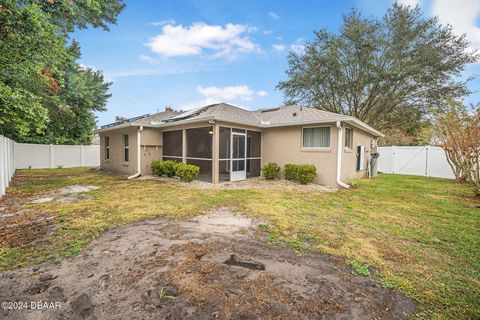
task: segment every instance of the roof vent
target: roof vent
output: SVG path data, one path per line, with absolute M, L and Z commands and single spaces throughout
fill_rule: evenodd
M 294 113 L 292 114 L 294 117 L 298 115 L 297 114 L 296 112 L 292 112 Z

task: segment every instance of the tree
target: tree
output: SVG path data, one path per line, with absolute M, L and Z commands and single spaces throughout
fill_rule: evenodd
M 468 94 L 467 81 L 457 80 L 467 64 L 479 61 L 479 52 L 468 50 L 469 44 L 464 35 L 459 37 L 454 35 L 450 26 L 441 26 L 436 18 L 423 18 L 419 8 L 415 8 L 394 4 L 381 19 L 364 19 L 355 9 L 343 18 L 343 24 L 338 35 L 325 30 L 316 31 L 314 41 L 306 44 L 303 53 L 291 52 L 288 57 L 289 67 L 287 71 L 288 79 L 278 84 L 288 101 L 311 106 L 324 110 L 353 116 L 382 131 L 400 131 L 407 135 L 414 135 L 423 130 L 428 122 L 425 116 L 432 107 L 443 105 L 449 97 L 460 97 Z
M 48 121 L 48 111 L 44 106 L 45 101 L 51 98 L 52 75 L 57 73 L 57 67 L 68 63 L 69 55 L 65 37 L 52 32 L 55 28 L 48 20 L 46 14 L 35 4 L 27 6 L 20 10 L 15 2 L 7 1 L 0 6 L 0 105 L 0 132 L 16 140 L 22 140 L 22 138 L 43 133 Z
M 56 25 L 62 33 L 66 34 L 74 31 L 74 27 L 84 29 L 90 25 L 96 28 L 101 28 L 107 31 L 109 30 L 108 24 L 116 24 L 118 16 L 125 6 L 120 0 L 94 0 L 96 1 L 87 0 L 16 0 L 20 7 L 25 7 L 32 4 L 38 5 L 50 17 L 50 21 Z
M 472 183 L 476 186 L 478 195 L 480 192 L 480 105 L 467 107 L 456 101 L 452 100 L 447 103 L 442 111 L 436 114 L 434 124 L 436 137 L 439 141 L 439 145 L 444 148 L 448 161 L 454 172 L 457 181 L 467 181 Z
M 80 70 L 75 62 L 80 56 L 80 48 L 74 40 L 70 40 L 68 35 L 75 27 L 84 28 L 89 25 L 108 29 L 108 23 L 116 23 L 115 18 L 125 5 L 118 0 L 80 1 L 62 0 L 3 0 L 0 5 L 0 133 L 20 142 L 54 143 L 61 141 L 68 143 L 90 143 L 85 137 L 89 136 L 96 121 L 92 112 L 104 110 L 109 84 L 103 82 L 103 78 L 99 72 Z M 66 122 L 70 122 L 74 129 L 67 131 Z M 86 89 L 79 95 L 82 89 Z
M 105 83 L 102 73 L 88 68 L 81 67 L 77 64 L 73 64 L 65 73 L 65 84 L 60 90 L 59 95 L 61 102 L 60 104 L 54 104 L 49 107 L 50 121 L 47 127 L 47 131 L 51 136 L 47 138 L 48 141 L 59 144 L 89 144 L 93 136 L 93 131 L 95 127 L 95 117 L 92 113 L 93 111 L 106 111 L 106 103 L 109 97 L 108 90 L 111 83 Z

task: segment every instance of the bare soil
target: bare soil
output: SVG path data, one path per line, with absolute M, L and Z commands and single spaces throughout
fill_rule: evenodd
M 38 310 L 0 310 L 0 319 L 228 319 L 403 319 L 416 311 L 414 303 L 397 291 L 380 287 L 374 277 L 355 276 L 342 259 L 318 253 L 298 254 L 286 248 L 268 245 L 265 240 L 266 232 L 258 228 L 259 222 L 234 214 L 227 208 L 220 208 L 213 212 L 187 221 L 161 218 L 141 222 L 108 231 L 96 239 L 78 257 L 62 260 L 59 264 L 47 263 L 0 274 L 0 301 L 10 301 L 59 303 L 60 307 Z
M 73 202 L 93 197 L 85 192 L 99 189 L 99 186 L 90 186 L 72 185 L 66 187 L 46 192 L 42 192 L 31 196 L 25 196 L 21 194 L 16 194 L 15 196 L 3 197 L 0 202 L 0 244 L 11 246 L 16 246 L 34 243 L 39 244 L 46 242 L 49 236 L 55 232 L 57 226 L 51 221 L 58 216 L 48 213 L 39 214 L 36 210 L 30 208 L 21 208 L 26 204 L 39 204 L 49 202 Z

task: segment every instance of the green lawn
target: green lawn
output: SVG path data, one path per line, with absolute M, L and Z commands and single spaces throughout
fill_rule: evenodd
M 47 243 L 34 247 L 30 245 L 13 247 L 0 242 L 0 268 L 6 270 L 41 261 L 75 255 L 93 238 L 108 228 L 156 216 L 179 218 L 200 214 L 216 206 L 230 206 L 242 213 L 268 221 L 268 225 L 261 225 L 272 233 L 268 240 L 273 245 L 286 245 L 300 251 L 310 248 L 346 257 L 347 262 L 364 275 L 368 273 L 367 264 L 381 276 L 383 286 L 398 288 L 416 300 L 421 312 L 420 318 L 432 319 L 480 319 L 480 207 L 480 199 L 474 197 L 473 189 L 469 186 L 442 179 L 407 176 L 382 175 L 372 180 L 362 180 L 357 188 L 333 193 L 315 193 L 262 190 L 197 190 L 149 180 L 128 180 L 83 169 L 76 169 L 24 170 L 17 171 L 16 184 L 9 190 L 8 197 L 20 197 L 73 184 L 100 185 L 101 189 L 90 192 L 95 198 L 69 203 L 27 204 L 38 214 L 45 212 L 60 216 L 54 220 L 58 227 Z

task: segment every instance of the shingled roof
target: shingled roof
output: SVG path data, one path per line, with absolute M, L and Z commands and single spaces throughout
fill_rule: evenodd
M 182 112 L 172 111 L 166 111 L 152 115 L 149 115 L 139 118 L 127 123 L 127 125 L 140 126 L 163 127 L 186 123 L 200 122 L 213 120 L 222 121 L 265 128 L 296 125 L 322 123 L 329 123 L 339 121 L 348 122 L 367 131 L 376 136 L 383 136 L 380 132 L 371 127 L 354 117 L 330 112 L 308 107 L 296 105 L 288 105 L 277 108 L 249 111 L 245 109 L 225 103 L 217 103 Z M 115 125 L 113 128 L 120 127 Z

